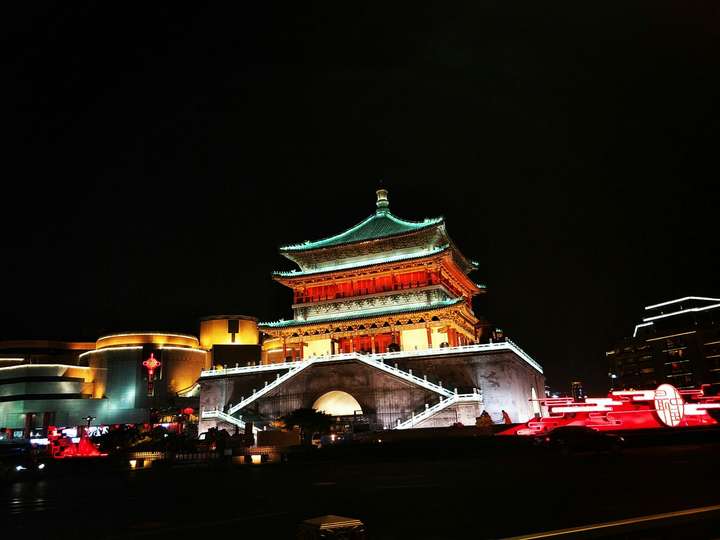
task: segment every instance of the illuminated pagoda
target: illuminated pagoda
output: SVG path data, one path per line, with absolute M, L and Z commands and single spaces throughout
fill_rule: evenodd
M 545 387 L 541 366 L 510 340 L 490 340 L 488 325 L 473 314 L 471 298 L 486 291 L 467 277 L 478 265 L 464 256 L 449 237 L 443 217 L 416 222 L 401 219 L 391 213 L 386 189 L 377 192 L 376 210 L 371 216 L 340 234 L 320 240 L 281 247 L 279 252 L 298 266 L 298 270 L 275 272 L 273 278 L 293 291 L 293 319 L 257 324 L 263 339 L 256 361 L 213 362 L 213 369 L 203 371 L 198 381 L 200 388 L 201 432 L 212 427 L 244 427 L 248 420 L 265 427 L 295 409 L 312 408 L 329 413 L 346 426 L 360 422 L 373 429 L 397 429 L 450 426 L 454 424 L 473 425 L 484 409 L 498 422 L 506 412 L 514 421 L 526 421 L 540 412 L 537 399 Z
M 274 348 L 266 347 L 266 362 L 352 352 L 377 353 L 401 350 L 414 350 L 471 344 L 478 340 L 481 329 L 471 307 L 472 296 L 485 291 L 467 277 L 478 266 L 463 255 L 448 236 L 444 219 L 437 218 L 416 222 L 400 219 L 390 212 L 387 191 L 381 188 L 377 193 L 376 213 L 341 234 L 316 241 L 282 247 L 280 253 L 298 265 L 300 269 L 287 272 L 274 272 L 274 280 L 294 290 L 293 320 L 261 324 L 261 331 L 277 338 Z

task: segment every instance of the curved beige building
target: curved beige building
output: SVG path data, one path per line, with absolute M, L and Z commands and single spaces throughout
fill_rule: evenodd
M 208 350 L 212 349 L 214 345 L 229 345 L 233 344 L 244 345 L 259 345 L 259 338 L 258 321 L 256 318 L 242 315 L 217 315 L 202 318 L 200 322 L 200 344 L 202 348 Z

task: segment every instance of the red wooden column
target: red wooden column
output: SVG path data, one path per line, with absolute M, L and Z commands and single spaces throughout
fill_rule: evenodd
M 375 338 L 375 334 L 371 335 L 371 350 L 372 354 L 375 354 L 376 352 L 376 347 Z
M 355 336 L 353 335 L 351 335 L 349 339 L 350 339 L 350 351 L 351 353 L 354 352 L 355 348 L 355 344 L 354 340 Z
M 287 358 L 287 346 L 286 337 L 283 337 L 283 362 L 285 362 Z
M 304 356 L 304 348 L 302 338 L 299 343 L 300 348 L 299 352 L 299 356 L 300 360 L 302 360 Z
M 430 326 L 428 326 L 426 327 L 427 335 L 427 345 L 429 349 L 432 348 L 432 331 Z

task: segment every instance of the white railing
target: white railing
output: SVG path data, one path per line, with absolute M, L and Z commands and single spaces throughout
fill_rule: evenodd
M 285 373 L 258 390 L 254 390 L 251 396 L 244 398 L 238 403 L 228 408 L 228 413 L 232 414 L 246 407 L 254 401 L 281 385 L 311 365 L 324 362 L 334 362 L 340 360 L 356 360 L 418 385 L 447 397 L 454 395 L 452 391 L 430 381 L 425 377 L 419 377 L 410 371 L 405 371 L 393 366 L 384 363 L 382 358 L 378 359 L 356 353 L 343 354 L 343 358 L 338 359 L 338 355 L 312 358 L 298 362 L 284 364 L 289 370 Z
M 210 410 L 208 411 L 203 411 L 201 417 L 204 419 L 219 419 L 227 423 L 240 427 L 245 428 L 245 421 L 240 417 L 232 416 L 222 411 L 218 410 Z M 253 425 L 253 432 L 256 433 L 261 430 Z
M 510 351 L 515 353 L 538 372 L 543 373 L 542 367 L 512 341 L 508 340 L 503 342 L 428 349 L 370 354 L 346 353 L 311 358 L 299 361 L 238 367 L 223 369 L 203 370 L 200 378 L 237 374 L 290 369 L 309 363 L 346 361 L 355 360 L 375 360 L 379 361 L 385 359 L 390 360 L 394 359 L 433 356 L 444 356 L 472 352 L 503 351 Z
M 482 393 L 475 389 L 474 393 L 464 394 L 454 394 L 450 397 L 443 399 L 438 403 L 429 407 L 427 405 L 425 410 L 418 414 L 412 413 L 412 416 L 404 422 L 399 421 L 393 429 L 407 429 L 411 428 L 441 411 L 455 404 L 462 402 L 471 402 L 482 403 Z
M 275 388 L 283 384 L 288 380 L 314 363 L 314 361 L 310 360 L 304 362 L 300 362 L 298 366 L 291 369 L 283 375 L 278 377 L 270 383 L 266 382 L 264 387 L 258 390 L 254 390 L 251 396 L 243 399 L 238 403 L 228 409 L 228 413 L 232 415 L 236 412 L 246 407 L 251 403 L 269 392 Z
M 384 358 L 376 359 L 376 355 L 358 355 L 358 360 L 366 364 L 406 380 L 447 397 L 454 395 L 453 392 L 445 388 L 440 384 L 436 384 L 430 381 L 425 377 L 419 377 L 410 371 L 408 372 L 388 364 L 384 363 Z

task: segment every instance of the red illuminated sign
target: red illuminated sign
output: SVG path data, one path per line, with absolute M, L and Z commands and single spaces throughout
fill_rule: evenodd
M 680 390 L 669 384 L 663 384 L 654 390 L 629 390 L 613 391 L 605 398 L 587 398 L 579 402 L 572 398 L 548 398 L 536 400 L 547 411 L 543 417 L 530 420 L 527 424 L 514 427 L 501 433 L 505 435 L 543 435 L 557 427 L 566 426 L 587 426 L 599 431 L 704 426 L 718 424 L 716 412 L 720 409 L 720 398 L 711 393 L 705 395 L 705 385 L 699 389 L 687 390 Z
M 154 357 L 154 353 L 151 354 L 149 358 L 143 362 L 143 366 L 147 369 L 148 381 L 148 391 L 147 396 L 154 396 L 154 389 L 153 385 L 154 375 L 155 370 L 161 366 L 161 362 Z
M 673 386 L 669 384 L 662 384 L 655 390 L 654 403 L 657 415 L 661 422 L 669 427 L 675 427 L 680 424 L 684 416 L 684 401 L 678 390 Z
M 148 377 L 150 380 L 153 376 L 156 369 L 161 366 L 161 362 L 154 357 L 154 353 L 151 354 L 149 358 L 143 362 L 143 366 L 145 366 L 148 373 Z

